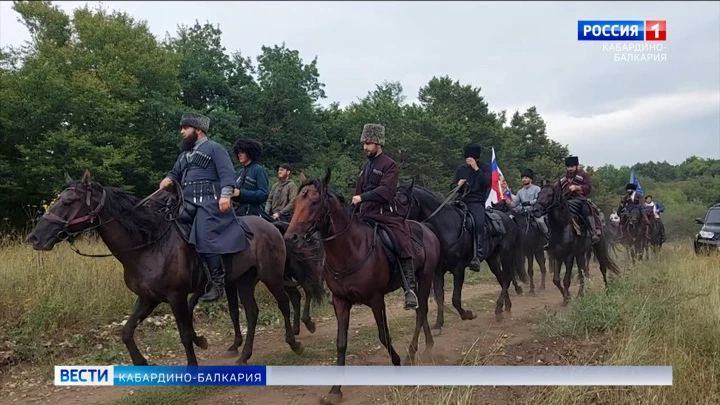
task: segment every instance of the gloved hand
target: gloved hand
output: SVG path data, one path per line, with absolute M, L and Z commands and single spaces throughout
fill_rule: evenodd
M 530 202 L 524 201 L 526 202 L 522 202 L 521 205 L 521 206 L 525 206 L 526 207 L 531 205 Z

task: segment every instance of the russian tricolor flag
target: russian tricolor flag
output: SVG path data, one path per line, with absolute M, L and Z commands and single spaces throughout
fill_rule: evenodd
M 495 154 L 494 148 L 492 149 L 491 176 L 491 189 L 486 203 L 486 207 L 490 207 L 492 203 L 496 203 L 504 199 L 508 202 L 513 202 L 513 197 L 510 189 L 506 182 L 502 173 L 498 166 Z

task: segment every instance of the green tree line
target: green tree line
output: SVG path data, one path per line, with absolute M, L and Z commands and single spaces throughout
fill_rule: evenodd
M 64 186 L 64 172 L 76 177 L 87 168 L 104 184 L 121 187 L 140 196 L 150 194 L 177 158 L 179 138 L 179 117 L 188 110 L 203 113 L 212 118 L 210 137 L 229 148 L 237 138 L 254 138 L 263 144 L 262 164 L 272 172 L 276 164 L 287 162 L 309 174 L 320 174 L 327 166 L 334 169 L 334 185 L 340 192 L 350 193 L 364 157 L 358 140 L 363 124 L 370 122 L 385 124 L 387 133 L 386 151 L 400 164 L 402 181 L 414 180 L 441 193 L 448 192 L 453 169 L 461 162 L 463 145 L 476 142 L 485 148 L 483 159 L 489 161 L 492 146 L 510 186 L 517 191 L 520 170 L 533 167 L 541 179 L 556 179 L 564 171 L 562 159 L 570 153 L 567 147 L 549 139 L 541 113 L 534 107 L 522 112 L 493 111 L 478 88 L 446 77 L 432 77 L 417 93 L 418 103 L 406 103 L 405 90 L 399 82 L 382 82 L 356 102 L 341 107 L 338 103 L 319 103 L 326 98 L 316 59 L 306 60 L 284 44 L 263 47 L 254 59 L 238 50 L 230 51 L 222 45 L 220 27 L 210 24 L 179 26 L 176 32 L 161 39 L 153 35 L 146 24 L 121 11 L 84 7 L 67 14 L 49 1 L 16 1 L 14 7 L 32 37 L 25 45 L 0 50 L 0 210 L 8 225 L 18 226 L 27 221 L 28 211 L 52 199 Z M 658 195 L 669 210 L 676 204 L 706 205 L 720 198 L 720 161 L 691 158 L 679 166 L 652 162 L 635 166 L 643 187 Z M 607 210 L 613 198 L 617 200 L 629 176 L 629 168 L 606 166 L 594 170 L 596 189 L 594 196 Z

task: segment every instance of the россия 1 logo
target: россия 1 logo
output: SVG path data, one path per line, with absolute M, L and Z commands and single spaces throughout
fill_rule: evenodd
M 615 53 L 612 58 L 616 61 L 639 61 L 643 62 L 666 61 L 667 57 L 666 52 L 668 46 L 664 43 L 667 39 L 666 20 L 579 20 L 577 29 L 578 41 L 598 41 L 607 42 L 602 45 L 603 51 Z

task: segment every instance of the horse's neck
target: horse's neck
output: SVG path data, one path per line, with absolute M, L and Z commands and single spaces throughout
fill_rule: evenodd
M 363 235 L 360 221 L 355 221 L 353 216 L 348 216 L 341 206 L 334 206 L 330 208 L 331 221 L 328 234 L 322 236 L 326 238 L 339 235 L 331 240 L 323 242 L 326 256 L 328 260 L 335 255 L 331 252 L 337 252 L 339 258 L 345 260 L 352 257 L 351 252 L 354 252 L 354 248 L 359 245 Z

